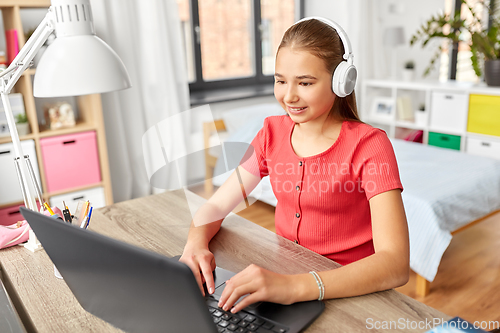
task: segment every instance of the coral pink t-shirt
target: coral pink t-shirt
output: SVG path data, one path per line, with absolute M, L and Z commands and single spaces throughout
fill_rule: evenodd
M 359 260 L 374 253 L 369 199 L 378 194 L 393 189 L 403 190 L 395 156 L 391 143 L 385 132 L 360 122 L 344 121 L 338 138 L 332 146 L 322 153 L 307 157 L 298 157 L 291 146 L 291 136 L 295 123 L 287 116 L 273 116 L 266 119 L 263 127 L 252 141 L 253 153 L 247 160 L 242 162 L 242 167 L 261 178 L 269 175 L 273 191 L 278 201 L 275 213 L 276 233 L 343 265 Z

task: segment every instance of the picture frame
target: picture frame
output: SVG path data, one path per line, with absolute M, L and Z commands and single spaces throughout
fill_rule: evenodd
M 370 112 L 370 118 L 374 120 L 389 121 L 394 120 L 395 110 L 395 106 L 394 99 L 390 97 L 375 97 L 373 100 Z
M 9 100 L 11 105 L 11 109 L 14 120 L 19 114 L 25 115 L 24 101 L 21 93 L 13 93 L 8 95 Z M 1 102 L 0 105 L 0 137 L 10 137 L 10 131 L 8 127 L 7 118 Z

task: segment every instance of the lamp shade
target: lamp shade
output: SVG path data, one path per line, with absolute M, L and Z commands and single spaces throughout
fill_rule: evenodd
M 395 47 L 396 46 L 401 45 L 405 43 L 404 30 L 404 28 L 399 26 L 395 26 L 397 27 L 389 27 L 385 29 L 383 38 L 383 42 L 385 46 Z
M 45 51 L 38 65 L 34 80 L 34 97 L 43 97 L 73 96 L 107 92 L 129 88 L 131 86 L 129 76 L 123 63 L 116 53 L 103 41 L 95 35 L 80 35 L 57 38 Z

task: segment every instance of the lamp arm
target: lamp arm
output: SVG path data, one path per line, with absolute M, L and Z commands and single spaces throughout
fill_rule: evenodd
M 27 42 L 14 59 L 7 69 L 0 73 L 0 77 L 4 82 L 1 87 L 2 91 L 1 92 L 8 94 L 13 88 L 16 83 L 24 72 L 31 64 L 31 62 L 50 35 L 55 30 L 54 25 L 54 15 L 52 9 L 54 7 L 50 7 L 46 15 Z M 2 78 L 10 73 L 12 75 Z
M 53 14 L 51 7 L 45 17 L 35 31 L 32 36 L 20 51 L 13 61 L 6 70 L 0 73 L 0 95 L 12 140 L 15 161 L 22 192 L 26 207 L 32 210 L 37 210 L 35 199 L 31 192 L 29 185 L 28 171 L 24 154 L 20 141 L 12 111 L 8 95 L 25 70 L 30 66 L 32 60 L 41 47 L 45 42 L 50 34 L 54 31 Z M 38 189 L 38 184 L 33 184 L 35 189 Z M 34 178 L 30 180 L 34 182 Z

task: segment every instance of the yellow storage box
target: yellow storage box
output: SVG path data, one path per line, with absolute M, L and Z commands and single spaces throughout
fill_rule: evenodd
M 480 95 L 471 94 L 469 101 L 469 110 L 467 131 L 477 133 L 489 135 L 500 136 L 500 96 Z

